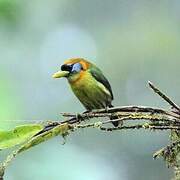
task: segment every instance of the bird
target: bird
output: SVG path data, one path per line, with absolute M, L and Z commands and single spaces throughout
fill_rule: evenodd
M 88 112 L 92 111 L 92 110 L 105 108 L 105 109 L 113 107 L 112 102 L 114 98 L 111 86 L 109 82 L 100 69 L 94 64 L 82 58 L 73 58 L 65 61 L 63 65 L 61 65 L 61 70 L 58 71 L 51 76 L 54 78 L 59 78 L 66 77 L 68 81 L 73 92 Z M 119 121 L 112 121 L 113 124 L 116 128 L 119 124 Z

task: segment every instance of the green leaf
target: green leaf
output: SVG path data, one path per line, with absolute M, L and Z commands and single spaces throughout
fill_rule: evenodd
M 63 123 L 63 124 L 58 125 L 55 127 L 47 131 L 42 133 L 37 136 L 35 136 L 29 140 L 29 141 L 24 144 L 18 149 L 17 153 L 20 153 L 39 144 L 48 140 L 56 136 L 61 135 L 64 137 L 68 135 L 69 134 L 69 130 L 73 127 L 70 127 L 67 123 Z
M 7 167 L 11 162 L 18 154 L 35 146 L 52 138 L 56 136 L 61 135 L 64 137 L 68 135 L 70 130 L 73 130 L 74 128 L 75 127 L 66 123 L 64 123 L 59 125 L 58 125 L 53 128 L 49 130 L 32 137 L 27 141 L 22 144 L 19 148 L 15 150 L 9 155 L 7 157 L 1 164 L 0 162 L 0 178 L 3 177 L 5 171 Z M 38 129 L 38 125 L 34 125 L 37 126 Z M 19 128 L 18 126 L 16 129 Z M 22 127 L 21 125 L 20 129 Z
M 28 125 L 24 125 L 18 126 L 14 129 L 9 131 L 0 131 L 0 147 L 1 151 L 3 149 L 10 148 L 17 145 L 22 143 L 26 141 L 42 130 L 44 127 L 43 125 L 39 124 L 30 124 Z

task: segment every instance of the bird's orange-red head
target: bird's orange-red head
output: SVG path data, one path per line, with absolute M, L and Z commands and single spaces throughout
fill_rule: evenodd
M 54 74 L 53 75 L 54 78 L 57 78 L 66 77 L 69 81 L 71 83 L 75 82 L 81 79 L 86 71 L 87 70 L 90 68 L 91 64 L 91 63 L 82 58 L 71 58 L 73 59 L 66 60 L 62 66 L 61 67 L 61 71 L 59 71 Z

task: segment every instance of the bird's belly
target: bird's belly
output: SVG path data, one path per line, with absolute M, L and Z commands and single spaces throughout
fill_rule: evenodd
M 71 85 L 71 87 L 74 93 L 80 101 L 85 107 L 88 110 L 90 110 L 104 108 L 110 105 L 112 100 L 112 99 L 109 93 L 105 91 L 104 86 L 99 83 L 100 82 L 96 82 L 90 81 L 91 82 L 86 81 L 86 82 L 79 83 L 78 85 Z

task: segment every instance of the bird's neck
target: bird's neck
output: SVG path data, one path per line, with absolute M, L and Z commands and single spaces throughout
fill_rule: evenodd
M 74 74 L 69 76 L 68 78 L 68 82 L 71 84 L 75 84 L 82 80 L 84 76 L 84 72 L 79 72 L 81 73 Z

